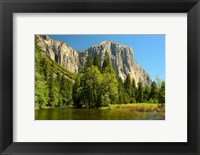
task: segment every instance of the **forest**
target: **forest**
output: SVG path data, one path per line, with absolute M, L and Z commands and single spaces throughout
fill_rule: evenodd
M 112 66 L 110 62 L 110 58 L 108 52 L 105 52 L 104 60 L 102 66 L 100 63 L 98 54 L 96 52 L 93 57 L 89 55 L 83 68 L 79 74 L 73 74 L 63 67 L 56 62 L 47 57 L 44 51 L 42 51 L 36 44 L 35 49 L 35 109 L 48 108 L 62 107 L 83 108 L 88 108 L 90 109 L 94 108 L 109 107 L 110 105 L 131 104 L 139 104 L 144 103 L 148 104 L 157 103 L 164 107 L 165 99 L 165 82 L 157 77 L 155 82 L 154 80 L 150 86 L 144 86 L 141 80 L 137 83 L 128 75 L 124 82 L 122 79 L 117 78 L 116 73 Z

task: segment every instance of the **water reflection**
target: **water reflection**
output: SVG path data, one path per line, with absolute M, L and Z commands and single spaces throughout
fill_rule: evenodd
M 164 120 L 165 118 L 165 113 L 163 112 L 142 112 L 128 111 L 110 110 L 110 111 L 99 109 L 71 109 L 59 108 L 56 108 L 52 109 L 45 109 L 35 110 L 35 119 L 38 120 Z

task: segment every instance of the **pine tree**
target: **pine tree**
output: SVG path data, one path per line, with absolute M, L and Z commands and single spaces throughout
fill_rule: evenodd
M 159 91 L 159 103 L 165 103 L 165 81 L 162 81 L 161 83 L 161 87 Z
M 108 51 L 106 50 L 105 52 L 104 59 L 102 67 L 102 72 L 108 71 L 109 73 L 110 68 L 112 68 L 110 61 L 110 57 Z
M 118 80 L 118 95 L 119 93 L 118 97 L 119 95 L 118 102 L 120 104 L 129 103 L 129 97 L 126 91 L 125 92 L 124 84 L 121 78 Z
M 133 77 L 132 82 L 132 99 L 131 99 L 134 104 L 136 102 L 137 88 L 135 83 L 135 79 Z
M 157 85 L 155 81 L 153 81 L 151 85 L 150 98 L 152 100 L 156 103 L 158 98 L 158 90 Z
M 66 98 L 65 99 L 66 103 L 64 103 L 68 106 L 71 105 L 73 100 L 72 99 L 72 82 L 68 80 L 65 78 L 65 88 L 64 88 L 66 96 L 65 95 Z
M 100 69 L 100 62 L 99 57 L 97 51 L 94 56 L 93 65 L 98 67 L 99 71 Z
M 87 68 L 88 68 L 92 66 L 93 64 L 93 60 L 92 55 L 89 51 L 88 53 L 88 57 L 86 59 L 85 69 L 84 69 L 86 72 Z
M 50 76 L 48 81 L 49 93 L 50 100 L 49 101 L 49 105 L 53 106 L 54 107 L 59 105 L 59 83 L 55 78 L 54 80 L 54 75 L 53 71 L 50 71 Z
M 41 50 L 36 46 L 35 47 L 35 105 L 41 107 L 51 106 L 54 107 L 61 107 L 67 104 L 71 104 L 72 102 L 72 83 L 70 80 L 66 79 L 62 71 L 58 71 L 57 64 L 56 62 L 49 60 L 49 58 L 43 55 L 42 54 Z M 61 75 L 62 72 L 62 77 Z
M 38 104 L 39 108 L 43 108 L 42 107 L 47 105 L 45 104 L 48 104 L 49 97 L 48 94 L 49 93 L 47 83 L 45 80 L 43 75 L 37 72 L 35 74 L 35 102 L 37 106 Z
M 64 80 L 61 76 L 60 72 L 58 72 L 57 75 L 56 79 L 55 79 L 57 84 L 58 84 L 59 93 L 58 98 L 58 105 L 60 108 L 63 104 L 63 93 L 62 93 L 64 89 L 63 90 L 64 85 L 64 81 L 62 80 Z
M 149 86 L 146 86 L 144 89 L 144 94 L 143 92 L 144 96 L 144 101 L 147 102 L 149 101 L 150 90 Z
M 83 93 L 83 88 L 81 86 L 81 80 L 83 75 L 81 73 L 76 79 L 75 83 L 73 84 L 72 95 L 74 106 L 79 107 L 81 107 L 81 101 L 83 97 L 82 95 Z
M 44 61 L 40 52 L 39 48 L 36 45 L 35 50 L 35 106 L 39 106 L 39 108 L 45 107 L 48 103 L 49 97 L 49 91 L 47 83 L 45 79 L 44 67 L 43 65 Z
M 139 81 L 138 84 L 137 99 L 137 101 L 140 103 L 144 102 L 143 101 L 143 85 L 141 81 Z
M 124 86 L 125 90 L 129 97 L 129 103 L 131 101 L 132 95 L 133 90 L 132 85 L 130 74 L 129 73 L 124 83 Z

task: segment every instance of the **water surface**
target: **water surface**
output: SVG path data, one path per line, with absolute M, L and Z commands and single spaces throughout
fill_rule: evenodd
M 163 112 L 137 112 L 129 110 L 115 110 L 95 109 L 76 109 L 58 108 L 53 108 L 49 109 L 45 109 L 35 110 L 35 120 L 164 120 L 165 118 L 165 113 Z

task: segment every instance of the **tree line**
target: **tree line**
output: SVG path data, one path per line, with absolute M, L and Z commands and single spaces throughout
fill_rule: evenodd
M 42 55 L 42 51 L 36 46 L 35 51 L 35 101 L 36 107 L 40 108 L 49 106 L 50 107 L 60 107 L 67 106 L 73 103 L 72 98 L 72 85 L 73 85 L 72 81 L 66 78 L 64 74 L 59 71 L 56 70 L 56 62 L 52 61 L 51 60 Z
M 131 79 L 130 75 L 128 75 L 124 82 L 120 79 L 118 79 L 116 73 L 113 68 L 111 64 L 109 55 L 107 51 L 106 51 L 104 56 L 104 60 L 102 66 L 101 66 L 98 54 L 96 52 L 93 59 L 90 53 L 85 64 L 84 69 L 81 74 L 79 74 L 73 86 L 73 94 L 72 92 L 73 102 L 74 106 L 79 107 L 87 107 L 92 108 L 96 107 L 107 106 L 110 104 L 138 103 L 165 103 L 165 82 L 157 78 L 157 82 L 153 81 L 150 86 L 143 86 L 141 79 L 136 86 L 135 79 Z
M 157 78 L 157 80 L 152 82 L 150 86 L 144 86 L 141 80 L 136 84 L 134 79 L 131 79 L 130 75 L 128 75 L 124 82 L 120 79 L 118 79 L 116 73 L 111 64 L 109 54 L 107 51 L 105 52 L 103 64 L 100 64 L 99 56 L 96 52 L 93 57 L 90 53 L 81 73 L 78 74 L 74 82 L 68 79 L 66 75 L 62 72 L 63 68 L 58 70 L 58 64 L 45 56 L 40 49 L 36 45 L 35 50 L 35 101 L 36 107 L 40 108 L 45 107 L 62 107 L 70 105 L 79 108 L 84 107 L 93 108 L 97 108 L 103 106 L 107 106 L 110 104 L 138 103 L 165 103 L 165 82 Z

